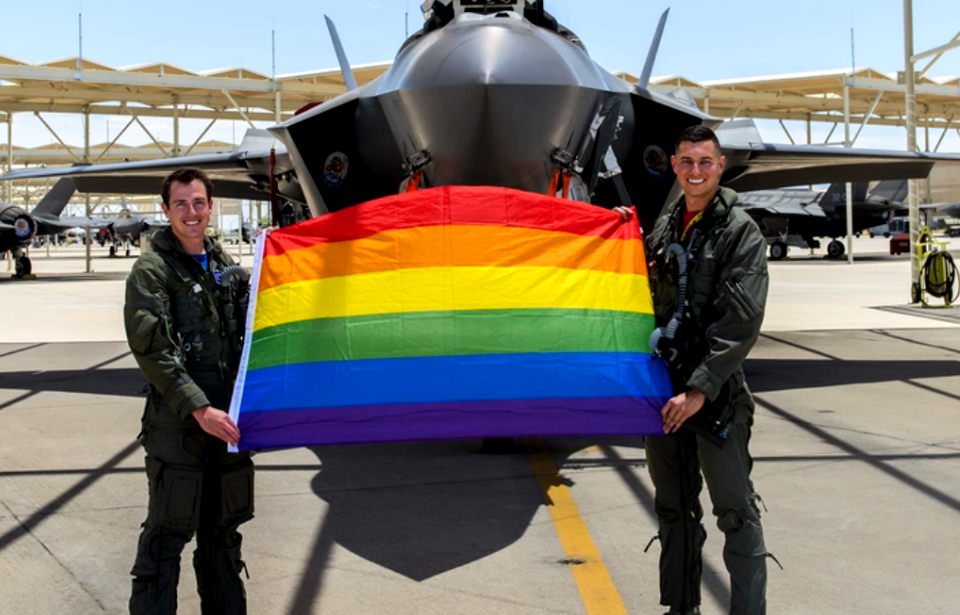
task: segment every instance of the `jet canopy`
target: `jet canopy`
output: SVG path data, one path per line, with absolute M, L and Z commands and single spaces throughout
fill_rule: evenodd
M 455 18 L 467 12 L 481 13 L 514 12 L 523 15 L 526 9 L 538 4 L 538 0 L 428 0 L 420 6 L 426 19 L 430 19 L 436 10 L 453 10 Z

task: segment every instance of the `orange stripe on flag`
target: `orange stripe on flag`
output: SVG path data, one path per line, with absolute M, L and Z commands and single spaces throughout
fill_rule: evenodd
M 611 272 L 647 276 L 640 239 L 620 240 L 517 227 L 471 226 L 430 226 L 391 231 L 352 241 L 318 244 L 311 247 L 264 257 L 260 283 L 261 291 L 288 283 L 394 270 L 445 267 L 553 267 Z

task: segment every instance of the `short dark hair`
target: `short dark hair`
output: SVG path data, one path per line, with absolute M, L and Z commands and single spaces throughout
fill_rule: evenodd
M 191 167 L 183 167 L 175 171 L 166 177 L 163 181 L 161 189 L 162 202 L 169 207 L 169 201 L 171 184 L 175 182 L 185 184 L 189 184 L 196 180 L 201 181 L 205 188 L 207 199 L 210 200 L 213 196 L 213 183 L 205 172 L 199 169 Z
M 695 125 L 687 128 L 681 133 L 675 145 L 675 153 L 679 151 L 680 146 L 683 142 L 698 143 L 709 141 L 713 142 L 717 150 L 718 154 L 722 153 L 720 143 L 714 131 L 708 127 L 703 125 Z

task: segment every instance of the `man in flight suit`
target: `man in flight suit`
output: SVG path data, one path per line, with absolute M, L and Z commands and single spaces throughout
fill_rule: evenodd
M 246 569 L 241 557 L 241 537 L 236 528 L 253 517 L 253 466 L 248 453 L 228 454 L 226 444 L 237 444 L 241 433 L 227 413 L 240 357 L 246 296 L 246 272 L 238 268 L 217 243 L 204 235 L 212 210 L 212 183 L 202 171 L 186 168 L 173 172 L 162 184 L 163 208 L 171 227 L 153 235 L 150 252 L 139 257 L 127 281 L 124 320 L 129 347 L 150 384 L 140 439 L 145 449 L 149 494 L 148 516 L 142 527 L 135 564 L 130 610 L 132 614 L 175 614 L 181 551 L 194 535 L 198 538 L 193 560 L 203 614 L 246 614 L 245 592 L 240 573 Z
M 670 608 L 669 615 L 699 614 L 702 545 L 706 538 L 699 495 L 705 478 L 719 529 L 725 536 L 724 561 L 731 580 L 731 615 L 760 615 L 766 613 L 766 552 L 755 491 L 750 476 L 752 461 L 748 449 L 755 406 L 741 366 L 760 333 L 768 285 L 764 238 L 754 221 L 737 205 L 737 193 L 719 186 L 725 163 L 716 135 L 708 127 L 694 126 L 681 133 L 671 162 L 684 195 L 661 215 L 645 243 L 655 315 L 663 336 L 655 349 L 668 362 L 675 395 L 662 409 L 665 435 L 646 438 L 647 463 L 655 488 L 655 509 L 659 523 L 661 604 Z M 626 220 L 632 215 L 629 209 L 617 208 Z M 668 333 L 672 321 L 675 334 Z

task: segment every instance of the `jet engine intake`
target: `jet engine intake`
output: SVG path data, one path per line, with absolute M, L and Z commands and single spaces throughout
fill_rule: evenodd
M 25 244 L 32 240 L 37 231 L 38 226 L 34 218 L 21 208 L 14 206 L 10 206 L 0 211 L 0 224 L 6 228 L 0 236 L 0 250 L 5 251 L 15 246 Z

